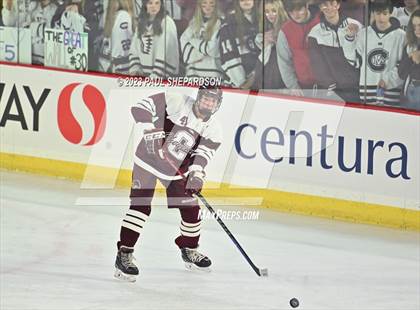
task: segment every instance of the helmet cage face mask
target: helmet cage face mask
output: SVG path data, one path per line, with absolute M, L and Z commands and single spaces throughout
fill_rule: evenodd
M 202 114 L 207 115 L 205 116 L 210 116 L 216 112 L 220 107 L 222 99 L 222 90 L 220 89 L 201 89 L 198 91 L 198 95 L 195 103 L 198 111 Z M 206 97 L 215 99 L 215 103 L 212 109 L 203 108 L 202 105 L 201 101 L 204 96 Z

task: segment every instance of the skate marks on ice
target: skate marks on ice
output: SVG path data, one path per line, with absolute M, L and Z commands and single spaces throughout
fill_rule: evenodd
M 78 183 L 2 171 L 0 219 L 0 273 L 0 309 L 175 309 L 290 309 L 289 301 L 293 296 L 299 299 L 301 309 L 419 309 L 419 234 L 387 229 L 315 219 L 261 210 L 261 218 L 257 221 L 229 221 L 229 227 L 256 262 L 270 269 L 270 277 L 257 278 L 214 220 L 205 220 L 200 248 L 213 260 L 212 272 L 207 273 L 187 271 L 173 240 L 179 233 L 179 216 L 177 211 L 159 207 L 154 209 L 145 229 L 145 233 L 135 253 L 140 269 L 140 275 L 136 283 L 126 283 L 113 278 L 115 254 L 120 222 L 126 206 L 79 206 L 74 204 L 80 195 Z M 116 195 L 124 196 L 128 192 L 120 191 Z

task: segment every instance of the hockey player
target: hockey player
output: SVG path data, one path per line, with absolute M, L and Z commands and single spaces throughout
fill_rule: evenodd
M 179 51 L 177 31 L 174 21 L 166 12 L 162 4 L 162 0 L 143 0 L 137 28 L 133 38 L 129 55 L 130 67 L 129 71 L 131 75 L 150 76 L 154 78 L 165 78 L 177 75 L 179 68 Z
M 198 0 L 194 17 L 190 24 L 181 36 L 180 41 L 183 60 L 186 66 L 186 76 L 191 77 L 222 77 L 222 72 L 219 49 L 219 32 L 221 25 L 221 21 L 218 9 L 218 0 Z
M 375 104 L 399 105 L 400 101 L 400 91 L 403 83 L 398 74 L 398 64 L 402 58 L 404 49 L 405 33 L 400 27 L 398 20 L 391 16 L 393 8 L 391 0 L 376 0 L 370 4 L 374 21 L 366 30 L 362 30 L 357 40 L 357 50 L 360 66 L 360 77 L 359 86 L 360 98 L 362 102 Z M 366 35 L 368 44 L 366 46 Z
M 158 93 L 139 101 L 132 109 L 132 115 L 137 123 L 141 123 L 143 130 L 143 137 L 137 148 L 135 155 L 130 198 L 130 207 L 123 220 L 120 233 L 120 240 L 117 244 L 118 252 L 115 264 L 116 269 L 115 277 L 134 282 L 139 271 L 133 260 L 134 247 L 151 212 L 151 202 L 154 194 L 156 183 L 158 179 L 166 188 L 168 208 L 179 208 L 181 214 L 180 235 L 174 240 L 188 269 L 209 270 L 211 263 L 210 259 L 197 251 L 199 243 L 201 221 L 199 217 L 199 206 L 195 194 L 201 191 L 204 182 L 205 168 L 214 155 L 221 142 L 220 127 L 212 115 L 219 109 L 222 99 L 222 90 L 218 88 L 213 88 L 200 87 L 196 99 L 178 94 Z

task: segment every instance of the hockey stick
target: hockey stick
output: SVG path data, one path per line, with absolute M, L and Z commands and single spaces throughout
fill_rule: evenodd
M 206 207 L 214 216 L 216 220 L 232 241 L 255 272 L 258 276 L 268 277 L 268 272 L 267 268 L 263 268 L 261 269 L 256 266 L 252 261 L 245 251 L 224 223 L 214 210 L 212 207 L 202 195 L 201 193 L 196 193 L 195 195 L 197 196 Z
M 242 255 L 258 276 L 267 277 L 268 275 L 268 268 L 258 268 L 253 262 L 234 236 L 227 227 L 222 220 L 200 192 L 195 194 L 201 201 L 214 217 L 219 224 L 235 245 L 238 249 Z M 182 174 L 172 161 L 167 158 L 166 159 L 170 164 L 176 171 L 179 176 L 181 176 L 185 183 L 188 179 Z

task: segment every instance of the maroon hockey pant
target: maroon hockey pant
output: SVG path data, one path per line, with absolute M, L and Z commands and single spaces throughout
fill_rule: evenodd
M 151 202 L 153 198 L 158 177 L 145 170 L 137 165 L 134 165 L 132 177 L 132 184 L 130 196 L 130 207 L 123 220 L 120 233 L 120 240 L 117 245 L 120 246 L 134 247 L 151 212 Z M 196 248 L 199 242 L 201 221 L 199 218 L 199 207 L 197 200 L 185 191 L 185 181 L 181 179 L 169 181 L 160 179 L 161 183 L 165 186 L 166 190 L 168 206 L 170 208 L 179 208 L 181 216 L 180 231 L 180 235 L 174 240 L 179 248 L 187 247 L 190 248 Z

